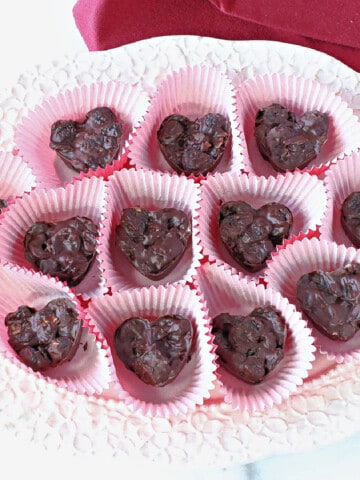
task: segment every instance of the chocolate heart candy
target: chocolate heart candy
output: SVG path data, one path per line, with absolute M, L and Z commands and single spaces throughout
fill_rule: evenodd
M 116 244 L 120 249 L 129 259 L 133 265 L 141 274 L 150 279 L 157 280 L 164 278 L 178 263 L 182 257 L 191 235 L 191 225 L 188 217 L 183 211 L 173 208 L 168 208 L 152 211 L 136 207 L 124 209 L 120 224 L 116 228 Z
M 255 308 L 248 316 L 233 315 L 222 313 L 216 316 L 212 322 L 212 331 L 220 364 L 227 370 L 238 378 L 252 384 L 258 383 L 277 366 L 284 356 L 284 350 L 287 330 L 284 318 L 271 306 Z
M 255 136 L 258 147 L 264 159 L 269 161 L 276 170 L 281 172 L 292 171 L 305 168 L 319 153 L 323 145 L 327 139 L 329 126 L 329 119 L 328 115 L 315 110 L 304 113 L 301 117 L 297 117 L 293 112 L 278 104 L 273 104 L 267 107 L 259 109 L 256 115 L 255 122 Z
M 97 227 L 89 218 L 77 216 L 58 222 L 38 222 L 32 225 L 27 231 L 24 238 L 25 258 L 32 263 L 43 273 L 57 278 L 62 281 L 66 281 L 69 286 L 75 286 L 79 284 L 85 276 L 89 269 L 95 257 L 98 233 Z
M 292 212 L 284 205 L 274 202 L 266 204 L 256 210 L 247 203 L 243 201 L 231 201 L 225 203 L 221 206 L 218 219 L 219 225 L 220 238 L 231 255 L 238 263 L 241 267 L 250 272 L 255 272 L 264 268 L 273 251 L 275 251 L 277 245 L 281 244 L 285 238 L 289 238 L 293 222 Z
M 360 328 L 360 263 L 352 263 L 330 272 L 319 270 L 312 271 L 301 276 L 297 283 L 296 290 L 298 300 L 302 309 L 317 328 L 331 339 L 335 340 L 346 341 L 353 337 Z
M 25 364 L 26 364 L 36 371 L 45 370 L 50 367 L 55 367 L 72 359 L 79 345 L 81 334 L 82 320 L 79 318 L 78 313 L 70 299 L 64 298 L 58 298 L 49 302 L 46 306 L 39 310 L 23 305 L 14 312 L 7 314 L 5 318 L 5 324 L 8 330 L 9 343 Z
M 165 159 L 176 172 L 188 175 L 205 175 L 217 166 L 222 156 L 230 135 L 230 125 L 227 119 L 223 115 L 210 113 L 191 122 L 187 117 L 178 114 L 170 115 L 164 119 L 157 133 L 160 149 Z
M 176 378 L 184 366 L 190 359 L 193 335 L 192 324 L 188 319 L 178 315 L 165 315 L 152 322 L 147 319 L 136 317 L 129 318 L 116 329 L 114 336 L 114 345 L 117 354 L 127 368 L 135 373 L 144 383 L 155 386 L 165 386 Z
M 347 196 L 342 205 L 341 212 L 341 223 L 344 230 L 347 235 L 354 245 L 358 248 L 360 248 L 360 192 L 353 192 Z
M 117 119 L 115 113 L 107 107 L 99 107 L 92 110 L 87 113 L 83 122 L 71 120 L 58 120 L 51 127 L 50 148 L 56 151 L 59 156 L 68 167 L 79 172 L 86 172 L 90 169 L 102 168 L 111 163 L 119 151 L 122 132 L 122 125 Z

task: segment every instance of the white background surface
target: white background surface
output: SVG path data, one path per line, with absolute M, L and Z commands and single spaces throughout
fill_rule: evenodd
M 343 478 L 349 480 L 360 480 L 360 436 L 346 440 L 338 444 L 300 454 L 284 455 L 263 460 L 254 464 L 218 471 L 195 471 L 190 468 L 176 468 L 154 465 L 137 460 L 126 463 L 100 457 L 70 457 L 64 453 L 44 451 L 40 446 L 21 441 L 7 432 L 0 429 L 0 452 L 2 476 L 8 471 L 10 478 L 48 478 L 52 480 L 74 477 L 79 474 L 85 479 L 118 478 L 170 480 L 184 479 L 229 480 L 303 480 L 339 480 Z M 65 55 L 88 50 L 76 27 L 71 11 L 76 0 L 11 0 L 1 2 L 0 25 L 0 89 L 11 87 L 16 81 L 19 75 L 34 65 L 49 62 Z

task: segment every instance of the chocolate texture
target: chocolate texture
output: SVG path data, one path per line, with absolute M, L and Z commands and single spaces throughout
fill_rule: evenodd
M 222 367 L 238 378 L 250 384 L 260 383 L 279 363 L 283 359 L 287 331 L 285 321 L 279 312 L 270 306 L 256 308 L 248 315 L 244 316 L 221 313 L 212 320 L 212 331 L 217 354 Z
M 73 303 L 67 298 L 63 297 L 52 300 L 40 310 L 24 305 L 20 306 L 16 311 L 6 315 L 5 322 L 8 333 L 8 342 L 24 363 L 36 371 L 41 371 L 58 366 L 72 359 L 78 348 L 81 335 L 82 321 Z
M 243 269 L 250 272 L 256 272 L 266 267 L 266 263 L 270 258 L 272 252 L 276 250 L 276 246 L 282 244 L 285 238 L 289 238 L 293 222 L 293 217 L 291 211 L 284 205 L 279 203 L 273 202 L 263 205 L 259 209 L 255 209 L 250 205 L 243 201 L 230 201 L 225 203 L 221 206 L 218 218 L 220 238 L 230 254 Z
M 170 115 L 164 119 L 157 133 L 160 149 L 165 159 L 176 172 L 181 174 L 198 176 L 204 175 L 214 170 L 220 161 L 230 136 L 230 123 L 223 115 L 217 114 L 210 113 L 193 121 L 182 115 L 178 114 Z
M 156 210 L 148 210 L 138 207 L 124 208 L 120 223 L 116 228 L 116 244 L 138 271 L 147 278 L 154 280 L 160 280 L 170 273 L 180 260 L 183 255 L 191 236 L 191 223 L 185 212 L 174 208 L 167 208 Z
M 176 378 L 184 366 L 190 360 L 193 337 L 193 329 L 191 321 L 179 315 L 164 315 L 153 321 L 144 318 L 132 317 L 123 322 L 116 330 L 114 334 L 114 344 L 117 355 L 128 369 L 135 373 L 140 380 L 147 384 L 158 387 L 165 386 Z
M 329 118 L 327 114 L 315 110 L 306 112 L 302 116 L 298 117 L 293 112 L 278 104 L 275 103 L 258 110 L 255 120 L 255 136 L 258 147 L 261 154 L 265 160 L 269 161 L 275 170 L 280 172 L 293 171 L 297 169 L 303 169 L 319 154 L 322 147 L 327 140 L 329 127 Z
M 314 326 L 327 336 L 333 340 L 340 341 L 346 341 L 350 339 L 357 333 L 360 328 L 360 263 L 351 263 L 332 271 L 326 271 L 318 270 L 312 271 L 301 276 L 296 285 L 296 293 L 302 310 L 312 322 Z
M 2 199 L 0 199 L 0 214 L 2 210 L 2 209 L 7 207 L 8 206 L 8 202 L 6 200 Z
M 25 258 L 32 263 L 42 272 L 65 282 L 71 287 L 78 285 L 83 279 L 87 273 L 96 255 L 96 249 L 98 233 L 97 227 L 92 220 L 86 217 L 76 216 L 65 220 L 57 222 L 36 222 L 27 230 L 24 239 Z
M 342 205 L 341 210 L 341 223 L 344 230 L 346 234 L 351 241 L 355 247 L 360 248 L 360 192 L 355 191 L 348 195 L 345 199 Z
M 49 147 L 56 151 L 58 155 L 68 167 L 78 172 L 88 172 L 89 169 L 94 170 L 99 167 L 103 168 L 112 162 L 119 152 L 122 133 L 122 126 L 115 114 L 109 107 L 98 107 L 88 112 L 85 117 L 85 121 L 63 120 L 59 120 L 52 124 L 51 129 L 50 143 Z

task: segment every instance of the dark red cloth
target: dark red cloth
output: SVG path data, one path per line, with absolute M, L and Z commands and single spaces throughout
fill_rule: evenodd
M 105 50 L 148 38 L 167 35 L 197 35 L 229 40 L 272 40 L 305 46 L 331 55 L 357 71 L 360 71 L 360 7 L 359 0 L 224 0 L 78 0 L 73 9 L 74 20 L 86 44 L 90 51 Z

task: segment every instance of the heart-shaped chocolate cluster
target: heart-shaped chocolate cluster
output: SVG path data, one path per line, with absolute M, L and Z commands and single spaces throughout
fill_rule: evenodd
M 94 260 L 96 255 L 97 237 L 99 236 L 98 229 L 90 218 L 77 216 L 58 222 L 35 222 L 27 231 L 24 238 L 25 258 L 32 263 L 43 273 L 59 279 L 66 282 L 70 286 L 76 286 L 83 280 Z
M 230 136 L 230 123 L 223 115 L 210 113 L 193 121 L 183 115 L 177 114 L 170 115 L 164 119 L 157 133 L 160 149 L 165 159 L 176 172 L 194 176 L 204 175 L 214 170 L 220 161 Z
M 109 107 L 98 107 L 88 112 L 85 117 L 85 121 L 63 120 L 58 120 L 51 126 L 50 147 L 57 152 L 58 155 L 68 167 L 78 172 L 88 172 L 90 169 L 94 170 L 99 167 L 103 168 L 107 165 L 112 163 L 119 151 L 122 134 L 122 126 L 115 114 Z
M 78 313 L 70 299 L 64 297 L 52 300 L 45 306 L 39 310 L 23 305 L 14 312 L 7 314 L 4 321 L 8 331 L 8 339 L 9 343 L 25 364 L 29 366 L 36 371 L 42 371 L 51 367 L 55 367 L 71 360 L 76 352 L 79 345 L 81 334 L 82 321 L 79 317 Z
M 258 209 L 254 209 L 251 205 L 243 201 L 231 201 L 225 203 L 221 206 L 218 218 L 220 237 L 227 250 L 241 267 L 250 272 L 256 272 L 264 268 L 276 246 L 282 244 L 283 240 L 289 237 L 293 222 L 293 217 L 291 211 L 283 204 L 272 202 L 264 205 Z
M 360 192 L 356 191 L 348 195 L 345 199 L 342 205 L 341 210 L 341 223 L 344 230 L 346 234 L 351 241 L 355 247 L 360 248 Z
M 132 371 L 145 383 L 153 386 L 162 387 L 173 381 L 179 374 L 186 363 L 190 360 L 193 340 L 193 329 L 191 321 L 179 315 L 164 315 L 152 321 L 145 318 L 133 317 L 126 320 L 116 329 L 114 336 L 114 344 L 117 355 L 128 369 Z
M 330 338 L 334 340 L 346 341 L 352 338 L 360 329 L 360 263 L 351 263 L 349 264 L 330 272 L 319 270 L 312 271 L 301 276 L 297 283 L 296 292 L 301 308 L 313 323 L 319 330 Z
M 183 255 L 190 239 L 192 230 L 190 221 L 186 213 L 174 208 L 167 208 L 156 210 L 148 210 L 137 207 L 124 208 L 120 223 L 116 228 L 116 244 L 140 273 L 146 277 L 155 280 L 160 280 L 170 273 L 178 263 Z
M 271 306 L 257 307 L 248 315 L 244 316 L 221 313 L 212 319 L 212 331 L 220 364 L 228 371 L 238 378 L 252 384 L 256 384 L 262 381 L 279 363 L 283 359 L 287 331 L 285 321 L 279 312 Z
M 264 159 L 270 162 L 274 169 L 280 172 L 293 171 L 296 169 L 304 169 L 319 153 L 328 136 L 329 124 L 329 118 L 327 114 L 315 110 L 304 113 L 301 117 L 297 117 L 293 112 L 284 107 L 275 103 L 258 110 L 255 120 L 255 137 L 260 152 Z

